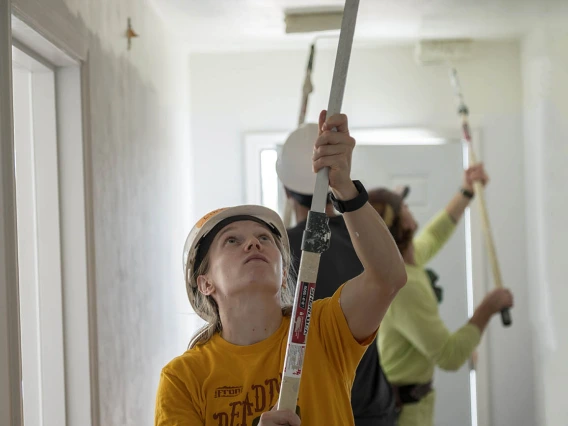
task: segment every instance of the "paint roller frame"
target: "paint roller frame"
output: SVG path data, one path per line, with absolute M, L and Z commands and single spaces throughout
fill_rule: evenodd
M 457 111 L 461 119 L 461 125 L 463 137 L 469 149 L 470 165 L 478 162 L 471 136 L 468 119 L 469 111 L 464 101 L 454 62 L 465 60 L 472 56 L 473 41 L 469 39 L 437 40 L 432 39 L 430 40 L 422 40 L 416 45 L 415 54 L 415 59 L 421 66 L 443 65 L 448 66 L 450 71 L 450 82 L 456 98 L 458 107 Z M 474 182 L 474 190 L 478 199 L 478 204 L 482 221 L 482 226 L 489 258 L 491 264 L 495 288 L 503 288 L 503 283 L 486 205 L 483 185 L 478 182 Z M 512 321 L 509 308 L 501 310 L 501 317 L 503 325 L 507 327 L 511 325 Z
M 327 249 L 331 235 L 328 223 L 329 219 L 325 213 L 327 196 L 329 185 L 329 171 L 327 167 L 318 171 L 314 191 L 312 204 L 308 217 L 305 230 L 293 311 L 292 311 L 280 391 L 277 405 L 278 409 L 296 410 L 309 327 L 309 318 L 315 290 L 321 254 Z M 340 113 L 343 99 L 359 5 L 359 0 L 346 0 L 340 34 L 327 111 L 327 117 Z
M 308 102 L 310 94 L 313 92 L 314 88 L 311 77 L 315 61 L 316 45 L 317 41 L 322 39 L 337 38 L 340 36 L 330 34 L 326 35 L 322 34 L 315 37 L 310 45 L 308 59 L 304 81 L 302 88 L 302 96 L 298 121 L 298 127 L 304 124 L 307 111 Z M 283 217 L 283 221 L 286 228 L 292 227 L 293 204 L 290 198 L 286 198 Z

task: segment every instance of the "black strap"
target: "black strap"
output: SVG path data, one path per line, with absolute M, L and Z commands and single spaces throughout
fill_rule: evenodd
M 395 385 L 391 385 L 395 394 L 397 412 L 403 409 L 403 405 L 416 403 L 423 399 L 426 395 L 432 391 L 432 381 L 425 384 L 411 384 L 399 386 Z
M 355 186 L 359 193 L 356 197 L 350 200 L 338 200 L 332 193 L 330 196 L 331 201 L 335 209 L 341 213 L 350 212 L 355 211 L 364 206 L 367 202 L 369 198 L 366 190 L 360 181 L 354 180 L 353 182 Z
M 475 194 L 467 189 L 461 188 L 460 189 L 461 194 L 467 198 L 472 199 L 473 199 Z

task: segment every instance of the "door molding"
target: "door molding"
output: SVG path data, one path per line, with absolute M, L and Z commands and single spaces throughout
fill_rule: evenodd
M 16 234 L 15 195 L 13 162 L 14 148 L 13 143 L 11 69 L 11 47 L 14 41 L 20 47 L 26 47 L 56 66 L 56 79 L 59 83 L 74 79 L 75 89 L 71 90 L 67 83 L 57 92 L 58 112 L 75 110 L 72 116 L 75 124 L 72 128 L 62 131 L 58 125 L 58 143 L 62 142 L 64 147 L 59 158 L 82 158 L 81 164 L 60 165 L 60 176 L 66 175 L 65 183 L 60 178 L 60 194 L 71 191 L 73 197 L 80 197 L 81 201 L 73 203 L 60 198 L 63 216 L 66 210 L 70 216 L 76 218 L 80 216 L 79 222 L 75 221 L 73 229 L 81 229 L 83 240 L 74 239 L 73 243 L 79 250 L 78 256 L 82 256 L 86 286 L 82 300 L 75 306 L 65 306 L 65 326 L 76 320 L 68 314 L 86 313 L 85 333 L 88 347 L 82 347 L 70 354 L 66 351 L 66 369 L 68 360 L 82 356 L 88 357 L 83 385 L 87 383 L 89 405 L 81 423 L 86 426 L 100 426 L 99 401 L 97 333 L 95 281 L 94 230 L 92 198 L 93 189 L 90 120 L 89 47 L 88 30 L 80 17 L 74 16 L 61 0 L 49 6 L 39 0 L 0 0 L 0 75 L 0 166 L 2 170 L 2 183 L 0 190 L 0 270 L 0 366 L 0 423 L 13 426 L 22 426 L 22 406 L 20 390 L 21 375 L 20 358 Z M 70 377 L 66 377 L 67 411 L 74 408 L 69 399 L 85 397 L 67 388 Z M 69 176 L 77 177 L 79 184 L 73 188 L 68 184 Z M 74 425 L 73 418 L 68 415 L 67 424 Z M 2 309 L 3 300 L 7 301 L 8 310 Z M 62 230 L 62 238 L 73 239 Z M 4 398 L 4 391 L 9 391 L 10 398 Z M 69 267 L 68 274 L 78 273 Z M 83 141 L 78 148 L 77 140 Z M 1 351 L 7 348 L 7 354 Z
M 20 391 L 21 374 L 18 275 L 16 216 L 16 206 L 14 156 L 12 100 L 11 14 L 10 1 L 0 0 L 0 171 L 2 180 L 0 186 L 0 378 L 0 423 L 17 426 L 23 423 L 22 399 Z
M 33 45 L 34 50 L 48 59 L 56 65 L 62 66 L 57 58 L 53 56 L 58 54 L 52 50 L 54 46 L 66 54 L 59 58 L 68 65 L 68 56 L 79 62 L 84 62 L 88 56 L 88 36 L 85 28 L 80 19 L 70 13 L 63 1 L 52 2 L 48 5 L 45 1 L 37 0 L 11 0 L 13 14 L 34 32 L 27 34 L 16 33 L 21 43 L 28 45 Z M 44 40 L 33 35 L 35 31 L 45 39 Z M 43 54 L 45 49 L 49 54 Z M 17 31 L 17 22 L 15 27 Z

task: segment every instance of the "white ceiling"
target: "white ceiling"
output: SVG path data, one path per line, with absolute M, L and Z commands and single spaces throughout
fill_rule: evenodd
M 467 37 L 477 39 L 498 39 L 519 37 L 537 23 L 568 26 L 568 0 L 360 0 L 360 4 L 356 32 L 356 43 L 377 44 L 411 42 L 421 38 L 448 38 Z M 308 7 L 316 8 L 329 6 L 341 8 L 344 4 L 344 0 L 151 0 L 157 12 L 188 49 L 202 51 L 302 47 L 315 38 L 315 33 L 285 35 L 284 10 Z

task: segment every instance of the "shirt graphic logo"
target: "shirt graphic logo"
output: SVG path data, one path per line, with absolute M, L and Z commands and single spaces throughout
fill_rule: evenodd
M 243 387 L 241 386 L 224 386 L 216 389 L 214 394 L 215 398 L 234 397 L 238 396 L 242 393 Z

